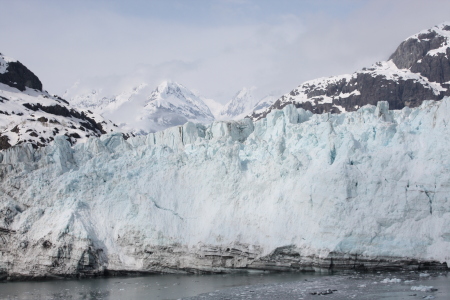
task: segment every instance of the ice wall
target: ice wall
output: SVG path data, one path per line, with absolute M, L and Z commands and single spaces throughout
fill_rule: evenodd
M 160 271 L 217 271 L 226 268 L 284 268 L 305 269 L 319 266 L 331 268 L 340 262 L 348 267 L 383 261 L 387 265 L 401 261 L 408 265 L 420 266 L 421 262 L 450 262 L 450 167 L 449 132 L 450 98 L 438 102 L 426 101 L 419 108 L 389 111 L 387 102 L 379 102 L 377 106 L 366 106 L 352 113 L 315 115 L 289 105 L 254 123 L 249 118 L 236 122 L 216 122 L 208 126 L 189 123 L 160 132 L 124 140 L 121 134 L 109 134 L 72 147 L 62 136 L 50 146 L 36 150 L 24 145 L 0 153 L 0 272 L 12 276 L 39 276 L 51 274 L 96 274 L 111 270 Z

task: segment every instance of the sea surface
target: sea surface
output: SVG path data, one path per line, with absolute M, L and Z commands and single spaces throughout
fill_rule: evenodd
M 153 275 L 134 277 L 118 277 L 83 279 L 7 282 L 0 282 L 0 299 L 74 299 L 83 299 L 87 300 L 108 299 L 112 300 L 121 299 L 129 300 L 160 299 L 221 300 L 230 299 L 264 299 L 268 300 L 277 299 L 414 299 L 450 299 L 450 273 L 442 272 L 355 273 L 351 272 L 334 274 L 296 273 L 288 273 L 248 272 L 241 273 L 210 275 Z

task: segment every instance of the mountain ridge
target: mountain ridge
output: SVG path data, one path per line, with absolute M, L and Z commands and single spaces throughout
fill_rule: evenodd
M 54 140 L 56 136 L 63 135 L 73 144 L 87 139 L 92 136 L 98 136 L 116 129 L 113 123 L 89 111 L 78 111 L 65 100 L 60 97 L 50 94 L 43 90 L 41 81 L 35 74 L 18 61 L 0 54 L 0 115 L 0 149 L 3 150 L 24 143 L 28 143 L 34 148 L 45 146 Z
M 384 100 L 389 102 L 391 109 L 401 109 L 406 106 L 417 107 L 425 100 L 440 100 L 445 96 L 450 95 L 450 45 L 450 23 L 446 22 L 411 36 L 401 43 L 387 61 L 375 63 L 372 67 L 362 69 L 351 74 L 346 74 L 306 81 L 295 89 L 279 98 L 272 106 L 261 112 L 255 113 L 247 116 L 256 120 L 261 118 L 274 109 L 280 109 L 289 104 L 293 104 L 297 107 L 301 107 L 314 113 L 339 113 L 345 111 L 354 111 L 367 104 L 375 105 L 377 101 Z
M 122 129 L 127 132 L 142 134 L 162 130 L 172 126 L 181 125 L 188 121 L 203 123 L 213 122 L 214 118 L 208 106 L 203 102 L 202 98 L 181 84 L 170 80 L 164 80 L 155 89 L 145 83 L 142 83 L 129 88 L 122 92 L 117 94 L 110 93 L 99 88 L 82 93 L 76 91 L 76 86 L 71 90 L 66 91 L 65 96 L 68 97 L 70 102 L 80 109 L 90 109 L 103 116 L 115 122 Z

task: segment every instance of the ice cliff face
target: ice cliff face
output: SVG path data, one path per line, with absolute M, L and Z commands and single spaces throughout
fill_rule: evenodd
M 107 91 L 100 88 L 94 89 L 88 89 L 82 85 L 76 84 L 63 95 L 70 100 L 70 103 L 76 107 L 84 110 L 89 109 L 116 123 L 123 131 L 135 133 L 146 133 L 159 131 L 174 126 L 181 125 L 187 122 L 209 123 L 213 121 L 214 117 L 208 107 L 203 101 L 201 97 L 197 95 L 181 84 L 171 81 L 163 81 L 155 90 L 146 84 L 141 84 L 117 94 L 112 94 Z
M 338 114 L 317 114 L 289 105 L 280 110 L 272 110 L 265 118 L 255 122 L 251 120 L 215 122 L 207 126 L 189 123 L 159 132 L 124 140 L 121 134 L 108 134 L 71 147 L 63 137 L 57 137 L 51 146 L 35 149 L 28 145 L 22 145 L 0 152 L 0 272 L 6 276 L 25 276 L 97 274 L 118 270 L 181 272 L 224 270 L 228 268 L 285 269 L 298 270 L 387 267 L 414 269 L 430 266 L 444 267 L 450 263 L 450 201 L 449 196 L 450 169 L 449 132 L 450 98 L 438 102 L 424 101 L 419 107 L 390 111 L 386 102 L 365 106 L 353 112 Z
M 444 23 L 405 39 L 386 62 L 379 62 L 368 68 L 364 68 L 352 74 L 347 74 L 325 78 L 321 78 L 305 82 L 289 93 L 284 95 L 270 107 L 262 111 L 257 111 L 252 114 L 252 118 L 256 120 L 262 118 L 273 109 L 279 109 L 289 104 L 293 104 L 297 107 L 301 107 L 314 113 L 321 113 L 325 112 L 338 113 L 348 111 L 354 111 L 367 104 L 375 105 L 380 100 L 388 101 L 392 109 L 401 109 L 406 106 L 411 107 L 417 107 L 425 100 L 438 100 L 450 95 L 450 23 Z

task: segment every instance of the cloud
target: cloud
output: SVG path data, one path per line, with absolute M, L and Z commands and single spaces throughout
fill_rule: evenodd
M 3 13 L 0 19 L 1 52 L 20 60 L 39 76 L 48 91 L 61 94 L 78 79 L 97 85 L 103 84 L 116 88 L 144 81 L 155 86 L 161 80 L 170 78 L 223 103 L 244 86 L 257 86 L 261 95 L 276 90 L 288 92 L 305 80 L 351 72 L 380 60 L 387 59 L 401 41 L 416 32 L 444 21 L 450 8 L 450 2 L 433 0 L 425 2 L 416 0 L 326 1 L 296 1 L 216 0 L 212 1 L 192 0 L 187 6 L 185 1 L 129 1 L 126 7 L 123 1 L 78 1 L 71 3 L 64 1 L 0 1 Z

